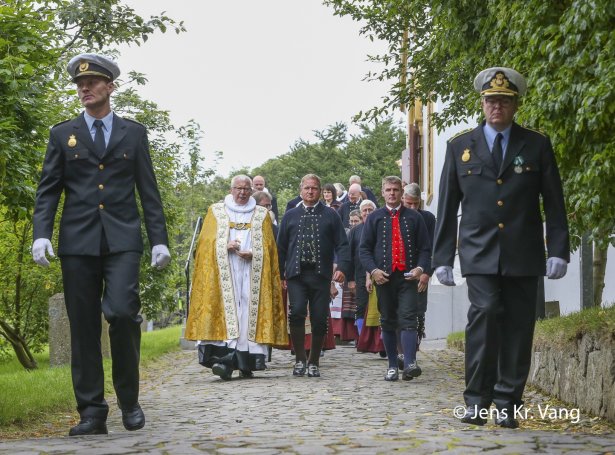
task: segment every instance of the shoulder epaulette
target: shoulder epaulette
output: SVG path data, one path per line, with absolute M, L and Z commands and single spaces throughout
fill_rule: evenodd
M 543 136 L 543 137 L 547 137 L 547 134 L 540 130 L 535 129 L 523 126 L 522 128 L 526 129 L 533 132 L 537 133 Z
M 52 126 L 52 128 L 54 128 L 65 123 L 69 122 L 71 120 L 69 119 L 70 120 L 65 120 L 58 123 Z
M 138 125 L 145 127 L 146 126 L 141 123 L 135 120 L 130 118 L 122 117 L 123 120 L 129 121 Z
M 448 139 L 448 143 L 449 142 L 455 139 L 460 136 L 468 133 L 472 131 L 475 128 L 470 128 L 463 130 Z

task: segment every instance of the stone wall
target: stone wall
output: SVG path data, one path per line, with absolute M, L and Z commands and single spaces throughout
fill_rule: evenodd
M 575 343 L 568 343 L 564 347 L 554 344 L 541 343 L 534 346 L 533 358 L 528 382 L 544 391 L 589 413 L 615 421 L 615 342 L 611 340 L 599 340 L 594 336 L 586 334 Z

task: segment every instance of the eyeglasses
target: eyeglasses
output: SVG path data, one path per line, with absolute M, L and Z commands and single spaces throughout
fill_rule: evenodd
M 483 98 L 486 104 L 491 107 L 494 106 L 498 105 L 498 104 L 503 107 L 509 107 L 512 105 L 513 101 L 510 97 L 505 98 L 501 98 L 485 97 Z
M 247 187 L 233 187 L 231 188 L 239 192 L 251 192 L 252 190 L 251 188 Z

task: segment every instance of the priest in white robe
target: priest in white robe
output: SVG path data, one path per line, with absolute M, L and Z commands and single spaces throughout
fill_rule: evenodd
M 253 371 L 264 370 L 268 347 L 287 345 L 288 339 L 276 247 L 271 219 L 266 208 L 258 206 L 251 196 L 252 188 L 251 178 L 239 174 L 232 179 L 231 192 L 222 202 L 211 205 L 204 222 L 197 247 L 190 302 L 190 309 L 186 327 L 186 339 L 198 340 L 200 363 L 225 380 L 231 379 L 234 370 L 239 370 L 242 377 L 253 377 Z

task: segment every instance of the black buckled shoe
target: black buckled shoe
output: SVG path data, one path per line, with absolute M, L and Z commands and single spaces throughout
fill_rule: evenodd
M 308 364 L 307 373 L 308 373 L 308 377 L 320 377 L 319 366 L 314 364 Z
M 233 370 L 230 366 L 220 363 L 217 363 L 213 364 L 212 369 L 213 374 L 219 376 L 221 379 L 226 380 L 230 380 L 232 376 Z
M 293 376 L 304 376 L 306 372 L 306 362 L 302 361 L 297 361 L 294 366 L 293 371 Z
M 145 417 L 143 411 L 138 403 L 133 406 L 133 407 L 121 410 L 122 412 L 122 421 L 124 426 L 126 430 L 131 431 L 139 430 L 144 427 L 145 423 Z
M 106 423 L 104 419 L 91 418 L 82 418 L 78 424 L 69 430 L 69 436 L 96 435 L 104 434 L 108 434 Z
M 411 380 L 421 375 L 422 374 L 422 370 L 421 369 L 418 365 L 416 361 L 412 363 L 409 366 L 403 370 L 402 377 L 403 380 Z
M 396 381 L 399 379 L 399 375 L 398 370 L 397 368 L 388 368 L 388 369 L 384 377 L 385 382 L 386 381 Z
M 504 428 L 515 429 L 519 427 L 519 423 L 514 417 L 510 416 L 505 416 L 507 417 L 500 418 L 496 418 L 495 420 L 495 424 L 500 427 Z
M 463 423 L 475 425 L 482 426 L 488 421 L 479 415 L 480 409 L 475 406 L 471 406 L 466 409 L 465 413 L 460 420 Z

